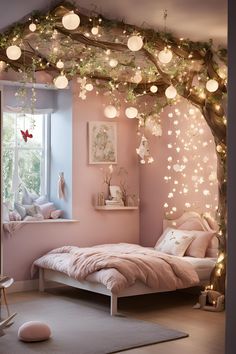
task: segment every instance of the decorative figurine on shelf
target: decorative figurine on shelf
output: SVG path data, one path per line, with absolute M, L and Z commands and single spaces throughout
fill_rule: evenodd
M 200 296 L 199 297 L 199 302 L 195 305 L 194 306 L 195 309 L 202 309 L 207 311 L 218 312 L 219 312 L 224 310 L 224 306 L 225 296 L 220 293 L 217 291 L 211 289 L 211 287 L 205 287 L 207 288 L 203 291 L 202 291 Z

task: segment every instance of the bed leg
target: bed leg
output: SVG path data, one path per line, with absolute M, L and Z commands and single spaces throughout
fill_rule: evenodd
M 111 316 L 113 316 L 117 314 L 117 305 L 118 299 L 116 295 L 112 294 L 111 295 L 111 301 L 110 306 L 111 304 L 110 311 Z
M 44 292 L 45 288 L 44 275 L 44 270 L 41 268 L 39 268 L 39 290 L 40 292 Z

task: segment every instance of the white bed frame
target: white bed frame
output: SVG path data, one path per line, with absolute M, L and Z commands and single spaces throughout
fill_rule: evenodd
M 39 268 L 39 291 L 43 292 L 47 286 L 47 282 L 51 281 L 74 287 L 80 289 L 86 290 L 97 293 L 109 296 L 110 298 L 110 313 L 112 316 L 117 314 L 118 306 L 118 298 L 147 294 L 170 291 L 164 289 L 160 290 L 152 289 L 148 287 L 143 283 L 138 281 L 130 287 L 125 289 L 116 295 L 106 288 L 103 284 L 87 281 L 79 281 L 66 275 L 67 274 L 57 271 L 43 268 Z M 164 220 L 163 225 L 164 230 L 168 226 L 177 227 L 186 220 L 190 217 L 193 217 L 193 214 L 198 216 L 202 220 L 203 218 L 199 214 L 192 212 L 184 213 L 179 219 L 173 220 Z M 207 280 L 199 282 L 199 286 L 205 285 L 209 282 Z M 204 230 L 209 229 L 209 224 L 207 228 L 203 227 Z

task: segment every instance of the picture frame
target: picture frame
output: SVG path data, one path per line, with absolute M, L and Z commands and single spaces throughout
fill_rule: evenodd
M 88 140 L 89 160 L 89 164 L 117 164 L 117 122 L 95 121 L 89 121 L 88 124 Z

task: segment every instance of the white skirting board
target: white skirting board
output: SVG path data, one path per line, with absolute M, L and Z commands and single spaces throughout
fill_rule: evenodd
M 35 280 L 30 280 L 16 281 L 8 288 L 6 290 L 8 294 L 12 293 L 29 291 L 38 290 L 39 288 L 39 279 L 33 279 Z M 47 284 L 47 288 L 54 288 L 61 287 L 64 285 L 53 282 L 48 282 Z

